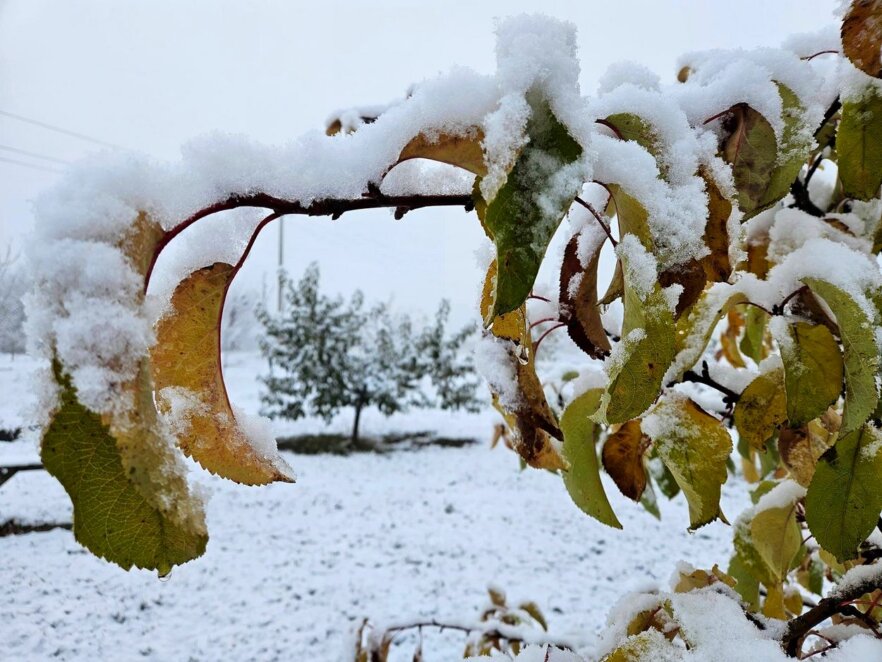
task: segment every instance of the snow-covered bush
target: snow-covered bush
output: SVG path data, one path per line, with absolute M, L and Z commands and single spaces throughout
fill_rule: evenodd
M 621 526 L 602 489 L 595 440 L 603 436 L 602 464 L 625 495 L 651 505 L 656 489 L 686 496 L 691 530 L 723 517 L 719 498 L 734 445 L 744 460 L 744 475 L 755 482 L 754 507 L 733 520 L 734 553 L 727 572 L 706 571 L 685 599 L 666 596 L 619 631 L 607 660 L 722 659 L 696 652 L 725 636 L 760 635 L 761 649 L 796 656 L 860 633 L 878 637 L 882 436 L 879 407 L 882 282 L 879 266 L 882 169 L 882 1 L 860 0 L 846 6 L 842 29 L 788 40 L 782 48 L 699 53 L 684 57 L 677 81 L 667 84 L 636 64 L 610 68 L 594 98 L 580 94 L 575 34 L 571 26 L 536 15 L 507 20 L 498 26 L 497 73 L 488 77 L 461 70 L 414 87 L 405 99 L 380 111 L 348 111 L 329 122 L 329 136 L 313 132 L 281 148 L 264 148 L 241 138 L 213 137 L 188 146 L 179 165 L 157 165 L 130 154 L 80 168 L 38 204 L 39 234 L 32 257 L 37 285 L 27 301 L 32 348 L 51 360 L 41 454 L 74 501 L 74 532 L 85 547 L 121 565 L 168 569 L 202 554 L 207 540 L 202 505 L 188 485 L 177 447 L 216 474 L 248 484 L 294 480 L 264 422 L 231 406 L 221 377 L 219 327 L 226 292 L 261 228 L 284 214 L 337 216 L 364 208 L 392 208 L 398 218 L 420 207 L 447 205 L 474 209 L 494 248 L 479 305 L 484 324 L 479 361 L 525 463 L 559 473 L 578 507 L 612 528 Z M 527 302 L 554 233 L 566 234 L 556 315 L 585 355 L 560 418 L 548 403 L 536 372 Z M 211 214 L 243 206 L 270 210 L 236 260 L 207 265 L 184 278 L 166 306 L 145 295 L 158 254 L 182 231 Z M 420 176 L 386 178 L 398 165 L 415 158 L 455 165 Z M 598 292 L 598 257 L 609 240 L 619 265 L 603 297 Z M 816 602 L 827 580 L 838 580 L 839 589 Z M 855 637 L 839 650 L 866 648 L 867 637 Z
M 343 407 L 354 409 L 351 442 L 359 441 L 359 425 L 362 412 L 366 407 L 375 407 L 386 416 L 415 407 L 476 410 L 478 402 L 475 395 L 477 385 L 469 354 L 463 351 L 463 344 L 470 334 L 468 326 L 449 337 L 446 328 L 450 304 L 442 302 L 431 326 L 418 330 L 409 315 L 392 312 L 387 304 L 379 303 L 367 308 L 361 292 L 357 291 L 348 302 L 321 294 L 319 267 L 313 263 L 296 285 L 285 274 L 279 279 L 285 291 L 282 313 L 272 314 L 264 307 L 258 308 L 258 317 L 265 330 L 259 346 L 269 363 L 269 374 L 261 379 L 267 389 L 262 395 L 263 413 L 271 418 L 298 419 L 308 414 L 319 416 L 329 422 Z

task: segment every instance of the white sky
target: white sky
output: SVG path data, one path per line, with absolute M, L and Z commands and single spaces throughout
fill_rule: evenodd
M 20 114 L 167 159 L 176 159 L 180 144 L 207 131 L 241 132 L 268 143 L 279 143 L 322 125 L 328 113 L 339 107 L 381 102 L 400 97 L 410 84 L 460 64 L 484 73 L 494 72 L 494 17 L 536 10 L 571 21 L 578 26 L 583 93 L 592 93 L 608 64 L 622 60 L 640 61 L 668 81 L 675 75 L 675 59 L 691 50 L 779 44 L 789 33 L 813 31 L 834 22 L 835 0 L 598 0 L 526 2 L 522 0 L 324 2 L 151 0 L 0 0 L 0 110 Z M 286 221 L 286 266 L 296 275 L 313 259 L 320 261 L 326 289 L 345 292 L 359 286 L 371 297 L 393 297 L 402 307 L 433 310 L 442 296 L 452 299 L 457 320 L 474 317 L 480 278 L 474 254 L 483 237 L 476 219 L 457 209 L 415 211 L 397 222 L 385 211 L 359 212 L 335 221 L 294 217 Z M 0 161 L 0 248 L 9 243 L 21 248 L 33 223 L 29 201 L 60 176 Z M 77 159 L 97 146 L 0 116 L 0 144 L 68 160 Z M 277 227 L 269 227 L 261 237 L 236 286 L 259 291 L 265 277 L 271 289 L 276 260 Z M 0 156 L 53 167 L 65 167 L 1 150 Z

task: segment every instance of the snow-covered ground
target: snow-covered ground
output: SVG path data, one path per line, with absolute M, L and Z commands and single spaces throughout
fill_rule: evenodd
M 623 590 L 666 581 L 680 558 L 702 567 L 727 561 L 732 529 L 718 522 L 688 535 L 688 514 L 682 497 L 661 504 L 662 520 L 657 521 L 606 482 L 611 501 L 625 528 L 616 532 L 581 514 L 571 502 L 558 477 L 542 470 L 519 471 L 516 457 L 506 449 L 489 450 L 486 444 L 495 415 L 417 411 L 385 421 L 373 414 L 365 422 L 367 432 L 435 429 L 448 436 L 472 436 L 483 442 L 472 447 L 347 456 L 288 456 L 299 477 L 297 484 L 245 489 L 195 470 L 193 477 L 209 492 L 208 521 L 211 539 L 204 557 L 176 569 L 162 582 L 152 572 L 123 571 L 84 552 L 66 529 L 0 538 L 0 632 L 0 660 L 131 660 L 342 660 L 352 625 L 367 616 L 380 622 L 412 617 L 472 619 L 484 604 L 488 582 L 504 587 L 512 598 L 533 599 L 544 609 L 554 633 L 589 638 L 603 623 L 608 609 Z M 19 474 L 0 488 L 0 521 L 13 516 L 29 521 L 69 521 L 70 506 L 60 485 L 42 471 Z M 27 374 L 36 365 L 26 358 L 0 358 L 0 427 L 17 417 L 17 408 L 28 400 Z M 257 411 L 256 360 L 234 355 L 226 372 L 234 402 Z M 426 660 L 451 660 L 461 656 L 462 638 L 448 633 L 426 635 Z M 37 458 L 32 440 L 0 444 L 0 461 Z M 731 481 L 723 489 L 723 510 L 732 517 L 747 505 L 744 489 Z M 326 431 L 318 421 L 285 425 L 279 432 Z M 346 430 L 348 414 L 332 424 L 337 432 Z M 395 659 L 412 659 L 404 648 Z

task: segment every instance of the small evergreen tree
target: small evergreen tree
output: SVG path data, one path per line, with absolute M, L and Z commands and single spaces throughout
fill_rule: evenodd
M 265 331 L 259 347 L 269 363 L 269 374 L 261 378 L 267 389 L 262 396 L 263 413 L 273 418 L 298 419 L 308 414 L 318 416 L 328 421 L 343 407 L 352 407 L 355 411 L 350 441 L 358 442 L 361 414 L 366 407 L 373 406 L 386 416 L 415 407 L 476 410 L 478 405 L 475 393 L 478 382 L 469 355 L 461 350 L 472 331 L 467 327 L 451 335 L 447 334 L 449 303 L 442 300 L 432 325 L 417 331 L 409 315 L 393 313 L 383 302 L 366 309 L 363 294 L 357 290 L 348 302 L 341 297 L 331 298 L 321 293 L 319 288 L 320 274 L 316 264 L 311 264 L 297 284 L 283 274 L 285 310 L 279 315 L 272 315 L 261 305 L 256 314 Z

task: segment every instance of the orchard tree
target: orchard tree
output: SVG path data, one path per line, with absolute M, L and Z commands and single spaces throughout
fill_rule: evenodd
M 203 553 L 207 540 L 202 505 L 188 487 L 177 448 L 214 473 L 247 484 L 294 480 L 264 426 L 231 407 L 221 377 L 218 329 L 227 290 L 249 252 L 254 236 L 236 264 L 212 263 L 182 279 L 159 321 L 146 291 L 158 254 L 185 229 L 217 212 L 246 206 L 270 211 L 253 236 L 280 215 L 338 216 L 361 209 L 390 207 L 398 218 L 425 206 L 451 206 L 474 210 L 494 249 L 483 287 L 481 365 L 525 463 L 559 473 L 574 501 L 588 516 L 619 529 L 599 476 L 601 464 L 624 495 L 651 505 L 655 494 L 683 492 L 692 531 L 721 519 L 720 496 L 731 454 L 739 453 L 754 505 L 732 521 L 733 551 L 726 570 L 680 568 L 671 591 L 624 596 L 595 655 L 610 660 L 779 659 L 823 655 L 838 660 L 878 658 L 882 571 L 879 518 L 882 507 L 882 442 L 880 397 L 882 158 L 882 1 L 859 0 L 845 6 L 841 29 L 787 40 L 782 48 L 691 54 L 668 85 L 637 64 L 616 65 L 605 74 L 595 97 L 580 94 L 574 29 L 539 15 L 510 19 L 498 26 L 497 74 L 483 77 L 461 70 L 414 87 L 406 99 L 377 114 L 353 109 L 330 124 L 327 137 L 314 132 L 280 150 L 237 139 L 214 138 L 188 147 L 180 164 L 159 169 L 129 154 L 107 166 L 82 167 L 38 204 L 38 236 L 32 257 L 37 285 L 28 302 L 33 341 L 52 362 L 42 444 L 43 462 L 73 498 L 75 535 L 88 549 L 121 565 L 168 570 Z M 585 355 L 560 418 L 551 409 L 536 371 L 528 299 L 554 233 L 567 240 L 560 264 L 558 320 Z M 386 183 L 388 173 L 410 159 L 436 160 L 448 165 L 428 177 Z M 610 285 L 599 288 L 599 253 L 612 247 L 618 264 Z M 516 634 L 502 621 L 481 626 L 496 639 Z M 365 659 L 382 659 L 389 647 L 383 643 Z
M 444 300 L 437 311 L 434 324 L 417 333 L 409 316 L 392 312 L 387 305 L 380 303 L 365 309 L 363 293 L 356 291 L 349 302 L 321 294 L 319 267 L 313 262 L 296 285 L 285 275 L 279 279 L 284 289 L 284 311 L 276 316 L 260 306 L 257 315 L 266 332 L 259 345 L 269 363 L 270 374 L 262 379 L 266 389 L 262 397 L 263 413 L 271 418 L 298 419 L 308 414 L 322 417 L 328 422 L 343 408 L 350 407 L 355 411 L 350 442 L 357 444 L 362 411 L 371 405 L 387 416 L 415 407 L 476 410 L 474 370 L 462 346 L 470 334 L 468 326 L 449 338 L 446 332 L 449 304 Z

